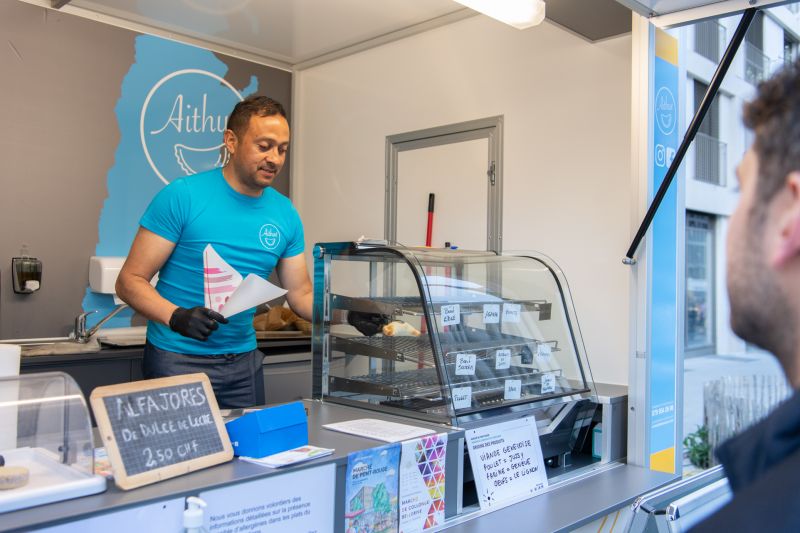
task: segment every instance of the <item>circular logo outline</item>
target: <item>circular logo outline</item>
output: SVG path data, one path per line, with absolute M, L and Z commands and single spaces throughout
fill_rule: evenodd
M 218 81 L 226 86 L 238 97 L 240 102 L 244 99 L 239 91 L 223 78 L 211 72 L 199 69 L 183 69 L 173 72 L 162 78 L 151 88 L 146 97 L 140 115 L 140 140 L 147 160 L 151 167 L 158 177 L 163 183 L 168 185 L 170 183 L 160 172 L 151 158 L 146 142 L 144 128 L 145 115 L 151 99 L 159 87 L 171 79 L 184 74 L 196 74 L 208 76 Z
M 281 239 L 281 235 L 280 231 L 277 226 L 271 223 L 267 223 L 262 225 L 259 231 L 259 241 L 264 248 L 269 251 L 272 251 L 276 249 L 280 243 Z M 270 245 L 265 234 L 265 230 L 269 230 L 274 231 L 275 235 L 276 235 L 274 244 Z
M 656 95 L 655 110 L 656 115 L 655 118 L 656 123 L 660 131 L 665 135 L 669 135 L 674 131 L 677 121 L 677 104 L 674 95 L 670 89 L 662 86 L 658 90 Z M 666 114 L 662 111 L 660 111 L 660 97 L 663 93 L 667 94 L 672 105 L 672 111 L 668 111 L 672 116 L 671 126 L 667 131 L 662 125 L 659 114 Z

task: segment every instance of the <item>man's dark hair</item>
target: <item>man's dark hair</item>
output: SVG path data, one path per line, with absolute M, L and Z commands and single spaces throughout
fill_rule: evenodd
M 755 208 L 762 212 L 771 199 L 778 193 L 785 184 L 785 178 L 791 171 L 800 170 L 800 59 L 784 67 L 778 74 L 759 84 L 756 98 L 744 106 L 744 124 L 755 132 L 754 148 L 759 164 Z
M 282 105 L 278 102 L 266 96 L 251 96 L 236 104 L 228 119 L 227 128 L 233 131 L 239 139 L 246 131 L 249 125 L 250 118 L 254 115 L 262 117 L 278 115 L 286 119 L 286 114 Z

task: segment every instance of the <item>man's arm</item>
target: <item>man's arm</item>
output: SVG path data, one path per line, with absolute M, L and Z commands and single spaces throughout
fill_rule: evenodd
M 313 294 L 313 289 L 308 274 L 304 254 L 301 253 L 295 256 L 279 260 L 276 270 L 279 278 L 284 289 L 288 291 L 286 296 L 289 305 L 296 314 L 308 320 L 312 320 Z
M 127 258 L 118 276 L 116 286 L 117 295 L 139 313 L 152 320 L 168 326 L 172 314 L 178 306 L 163 298 L 150 283 L 151 279 L 161 268 L 169 257 L 175 247 L 174 243 L 144 228 L 140 227 L 135 237 Z

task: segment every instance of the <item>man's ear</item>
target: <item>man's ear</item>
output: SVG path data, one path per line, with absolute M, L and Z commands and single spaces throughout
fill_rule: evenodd
M 775 267 L 783 267 L 796 257 L 800 256 L 800 171 L 793 171 L 787 176 L 786 183 L 786 187 L 790 195 L 785 210 L 780 219 L 780 231 L 778 247 L 772 261 Z
M 238 142 L 236 134 L 230 129 L 226 129 L 223 134 L 223 141 L 229 153 L 229 154 L 233 155 L 235 153 Z

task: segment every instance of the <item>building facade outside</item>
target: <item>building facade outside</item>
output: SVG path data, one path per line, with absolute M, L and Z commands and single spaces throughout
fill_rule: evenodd
M 797 58 L 800 39 L 800 2 L 769 8 L 759 13 L 753 21 L 747 34 L 683 164 L 686 186 L 686 272 L 684 353 L 686 357 L 713 354 L 744 354 L 750 348 L 731 331 L 729 323 L 729 306 L 726 293 L 725 242 L 729 220 L 738 199 L 738 187 L 735 172 L 736 166 L 753 139 L 742 123 L 742 105 L 754 97 L 757 83 L 789 61 Z M 701 102 L 724 51 L 739 22 L 739 15 L 719 19 L 707 20 L 671 31 L 680 42 L 682 60 L 685 124 L 689 124 Z

